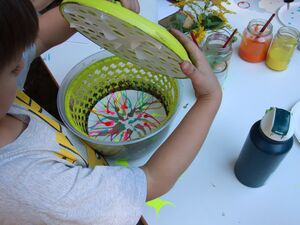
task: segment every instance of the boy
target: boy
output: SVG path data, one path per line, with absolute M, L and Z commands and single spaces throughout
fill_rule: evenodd
M 144 202 L 155 198 L 169 191 L 179 177 L 193 160 L 205 139 L 207 133 L 221 102 L 221 89 L 204 56 L 193 43 L 178 31 L 172 31 L 173 35 L 180 41 L 187 50 L 194 65 L 185 61 L 181 65 L 182 70 L 192 81 L 197 101 L 181 123 L 167 140 L 141 168 L 131 168 L 103 166 L 104 160 L 90 148 L 82 143 L 63 126 L 47 114 L 34 102 L 22 92 L 16 92 L 16 83 L 26 60 L 22 60 L 22 53 L 25 49 L 32 48 L 35 41 L 38 54 L 45 51 L 48 47 L 60 42 L 74 32 L 69 30 L 59 14 L 49 14 L 52 19 L 46 23 L 45 16 L 41 17 L 38 32 L 38 23 L 35 11 L 29 0 L 0 0 L 0 129 L 0 224 L 20 224 L 24 225 L 41 224 L 59 225 L 64 224 L 111 225 L 135 225 L 140 217 Z M 53 38 L 48 31 L 55 28 L 58 34 Z M 122 1 L 129 8 L 128 1 Z M 133 7 L 137 10 L 135 1 Z

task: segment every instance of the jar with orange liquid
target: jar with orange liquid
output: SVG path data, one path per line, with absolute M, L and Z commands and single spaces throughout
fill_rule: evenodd
M 257 62 L 261 62 L 265 60 L 267 55 L 268 49 L 271 43 L 273 36 L 273 27 L 271 23 L 269 23 L 265 30 L 262 32 L 260 32 L 263 27 L 266 23 L 267 21 L 263 19 L 255 19 L 250 21 L 247 27 L 244 31 L 243 33 L 243 37 L 239 48 L 239 56 L 243 59 L 249 62 L 255 63 Z
M 298 43 L 298 39 L 300 38 L 300 34 L 298 30 L 295 28 L 287 26 L 282 26 L 278 31 L 273 41 L 268 53 L 266 61 L 266 65 L 270 68 L 274 70 L 281 71 L 287 69 L 289 62 Z

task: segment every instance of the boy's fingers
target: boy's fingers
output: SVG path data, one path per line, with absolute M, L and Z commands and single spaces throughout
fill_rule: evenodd
M 140 6 L 138 0 L 136 0 L 134 1 L 135 5 L 135 9 L 137 10 L 134 10 L 138 13 L 140 13 Z
M 179 31 L 175 29 L 171 29 L 170 32 L 178 39 L 188 52 L 194 65 L 199 66 L 201 66 L 201 62 L 204 58 L 204 55 L 199 51 L 198 46 L 197 46 L 189 39 L 182 33 Z
M 180 66 L 184 74 L 190 77 L 192 76 L 196 69 L 192 64 L 186 61 L 185 61 L 181 63 Z
M 180 64 L 180 66 L 184 74 L 188 76 L 191 80 L 196 81 L 199 79 L 201 79 L 200 77 L 201 75 L 197 68 L 194 65 L 187 61 L 184 61 L 184 62 Z
M 120 0 L 123 6 L 137 13 L 141 12 L 140 11 L 140 7 L 138 1 L 139 0 Z

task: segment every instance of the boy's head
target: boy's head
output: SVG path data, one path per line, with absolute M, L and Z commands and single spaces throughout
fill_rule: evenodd
M 38 20 L 36 12 L 30 0 L 0 0 L 0 76 L 0 119 L 6 114 L 15 97 L 17 76 L 20 72 L 23 66 L 22 58 L 22 54 L 25 49 L 34 43 L 38 32 Z

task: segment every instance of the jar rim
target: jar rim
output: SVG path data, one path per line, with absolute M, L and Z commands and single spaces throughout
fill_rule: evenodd
M 264 31 L 265 32 L 260 33 L 260 31 L 256 31 L 253 29 L 252 28 L 253 26 L 260 25 L 262 27 L 266 24 L 267 20 L 266 19 L 262 19 L 258 18 L 260 19 L 254 19 L 249 22 L 247 28 L 248 32 L 249 32 L 254 35 L 259 36 L 257 35 L 262 36 L 266 36 L 271 34 L 273 30 L 273 26 L 270 22 L 268 25 Z
M 280 36 L 288 36 L 293 37 L 297 40 L 299 40 L 300 38 L 300 32 L 295 28 L 291 26 L 284 26 L 280 27 L 277 33 Z
M 232 43 L 228 43 L 226 47 L 225 48 L 215 47 L 214 47 L 208 42 L 212 41 L 216 41 L 218 40 L 223 42 L 223 44 L 225 44 L 229 37 L 229 36 L 223 33 L 219 32 L 216 32 L 211 34 L 206 38 L 204 46 L 205 45 L 207 48 L 208 49 L 218 49 L 218 51 L 223 52 L 227 52 L 232 50 Z

